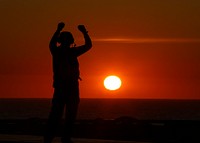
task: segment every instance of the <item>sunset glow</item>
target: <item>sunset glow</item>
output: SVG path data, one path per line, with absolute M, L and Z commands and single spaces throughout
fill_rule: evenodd
M 85 25 L 92 40 L 93 48 L 84 55 L 78 57 L 80 68 L 80 76 L 83 80 L 79 82 L 80 92 L 81 98 L 97 98 L 112 97 L 116 98 L 169 99 L 200 99 L 200 38 L 200 20 L 199 16 L 200 10 L 200 4 L 198 0 L 194 1 L 185 0 L 179 1 L 170 0 L 166 1 L 155 0 L 153 1 L 119 0 L 103 0 L 99 1 L 95 0 L 63 0 L 59 1 L 50 0 L 46 1 L 36 0 L 1 0 L 0 11 L 1 19 L 0 28 L 1 34 L 0 63 L 1 67 L 0 72 L 0 89 L 1 93 L 0 98 L 51 98 L 53 89 L 52 84 L 53 75 L 52 70 L 52 58 L 49 49 L 49 43 L 52 36 L 56 29 L 59 22 L 64 22 L 65 24 L 63 31 L 70 31 L 73 35 L 77 46 L 84 44 L 84 38 L 77 28 L 79 24 Z M 110 92 L 104 88 L 103 82 L 106 75 L 114 73 L 120 77 L 123 83 L 123 88 L 120 88 L 119 92 Z M 115 96 L 110 95 L 115 93 Z

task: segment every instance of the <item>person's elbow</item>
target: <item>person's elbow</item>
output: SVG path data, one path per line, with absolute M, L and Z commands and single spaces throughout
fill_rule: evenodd
M 92 47 L 92 43 L 91 43 L 88 45 L 89 49 L 93 48 Z
M 86 50 L 90 50 L 92 47 L 92 43 L 90 43 L 92 42 L 88 43 L 84 46 L 88 49 Z

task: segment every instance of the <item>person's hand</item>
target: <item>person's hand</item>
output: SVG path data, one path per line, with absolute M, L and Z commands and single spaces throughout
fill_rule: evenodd
M 80 31 L 83 33 L 87 33 L 88 32 L 85 27 L 84 25 L 78 25 L 79 32 Z
M 65 24 L 62 22 L 60 22 L 57 27 L 57 30 L 60 31 L 64 28 Z

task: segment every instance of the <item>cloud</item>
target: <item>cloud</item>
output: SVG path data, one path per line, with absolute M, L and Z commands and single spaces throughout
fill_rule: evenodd
M 200 43 L 200 38 L 193 39 L 191 38 L 96 38 L 98 39 L 94 39 L 91 41 L 98 42 L 104 42 L 119 43 Z

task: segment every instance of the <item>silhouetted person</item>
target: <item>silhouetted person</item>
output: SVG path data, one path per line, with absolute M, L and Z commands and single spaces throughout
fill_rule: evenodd
M 61 32 L 65 25 L 64 23 L 59 23 L 56 31 L 51 39 L 49 47 L 52 55 L 53 61 L 53 82 L 54 92 L 52 101 L 52 105 L 47 125 L 47 129 L 46 133 L 44 137 L 44 143 L 51 143 L 55 136 L 56 130 L 61 120 L 64 110 L 65 112 L 65 117 L 64 128 L 61 139 L 62 143 L 72 143 L 71 138 L 73 126 L 77 113 L 79 101 L 79 84 L 78 80 L 80 79 L 79 74 L 79 65 L 77 57 L 88 51 L 92 47 L 92 43 L 87 31 L 83 25 L 79 25 L 78 28 L 83 34 L 85 40 L 85 44 L 81 46 L 75 47 L 74 39 L 71 33 L 65 31 Z M 58 42 L 61 45 L 57 46 Z

